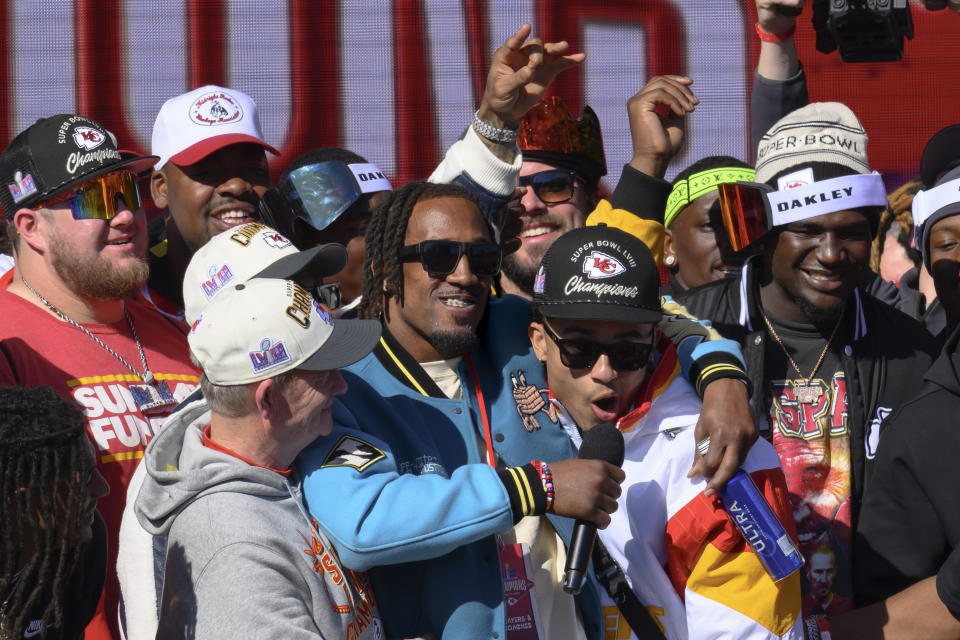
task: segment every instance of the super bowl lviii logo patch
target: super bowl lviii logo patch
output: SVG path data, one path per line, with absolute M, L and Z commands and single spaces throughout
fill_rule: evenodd
M 201 289 L 208 300 L 210 300 L 218 294 L 222 289 L 226 285 L 234 279 L 234 275 L 226 263 L 221 267 L 213 263 L 208 269 L 208 279 L 201 282 Z
M 38 191 L 31 174 L 24 175 L 19 170 L 13 175 L 14 182 L 7 185 L 15 203 L 19 202 Z
M 226 92 L 216 91 L 202 95 L 191 105 L 189 113 L 191 120 L 197 124 L 211 126 L 239 121 L 243 116 L 243 112 L 238 100 Z
M 265 338 L 260 341 L 259 349 L 250 351 L 249 355 L 254 372 L 260 372 L 290 361 L 290 357 L 282 340 L 274 342 L 269 338 Z
M 606 278 L 615 276 L 625 272 L 627 268 L 616 258 L 600 251 L 594 250 L 584 258 L 582 269 L 588 279 Z
M 346 466 L 361 471 L 378 461 L 386 458 L 385 452 L 372 444 L 353 436 L 343 436 L 331 450 L 322 463 L 321 468 L 327 467 Z

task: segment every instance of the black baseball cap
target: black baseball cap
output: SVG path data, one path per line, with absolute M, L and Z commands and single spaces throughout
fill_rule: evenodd
M 960 124 L 955 124 L 943 128 L 932 136 L 924 148 L 921 159 L 921 179 L 925 188 L 932 188 L 937 182 L 938 175 L 960 161 Z
M 657 322 L 661 319 L 660 288 L 659 272 L 652 253 L 643 241 L 628 233 L 602 224 L 573 229 L 556 240 L 545 254 L 534 283 L 533 294 L 533 305 L 544 317 L 603 320 L 634 323 Z
M 82 115 L 60 114 L 39 120 L 14 138 L 0 156 L 0 179 L 7 188 L 0 188 L 0 205 L 6 218 L 11 219 L 17 210 L 33 206 L 96 177 L 124 168 L 138 174 L 152 167 L 157 158 L 153 156 L 142 156 L 118 149 L 115 136 L 99 123 Z

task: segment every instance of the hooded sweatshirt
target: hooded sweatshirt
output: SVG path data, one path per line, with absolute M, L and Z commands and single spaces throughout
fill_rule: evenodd
M 960 501 L 957 497 L 957 488 L 960 484 L 960 387 L 960 328 L 956 328 L 946 339 L 944 349 L 924 376 L 925 385 L 916 398 L 904 404 L 889 419 L 889 424 L 880 437 L 874 472 L 875 484 L 870 486 L 864 498 L 854 556 L 855 568 L 854 574 L 863 605 L 884 599 L 921 580 L 935 575 L 960 542 Z
M 226 639 L 243 638 L 382 638 L 382 626 L 366 575 L 345 570 L 318 525 L 303 510 L 297 480 L 203 445 L 202 431 L 210 422 L 210 411 L 202 399 L 179 409 L 148 446 L 143 463 L 147 474 L 135 506 L 138 521 L 152 535 L 169 537 L 157 638 L 183 638 Z

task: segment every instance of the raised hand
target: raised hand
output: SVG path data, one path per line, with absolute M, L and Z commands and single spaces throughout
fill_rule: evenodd
M 694 110 L 699 101 L 690 89 L 693 79 L 684 76 L 669 75 L 654 77 L 637 93 L 628 100 L 627 107 L 634 153 L 630 166 L 647 175 L 662 178 L 670 161 L 682 148 L 684 137 L 683 121 L 686 115 Z

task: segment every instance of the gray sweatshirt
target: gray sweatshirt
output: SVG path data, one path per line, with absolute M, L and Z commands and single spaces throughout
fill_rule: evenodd
M 382 627 L 367 576 L 344 569 L 327 539 L 303 509 L 296 479 L 247 463 L 235 457 L 204 446 L 201 433 L 211 419 L 205 400 L 196 401 L 175 412 L 147 448 L 143 462 L 147 473 L 135 505 L 137 519 L 149 534 L 169 537 L 157 636 L 165 640 L 180 638 L 224 639 L 249 638 L 382 638 Z

